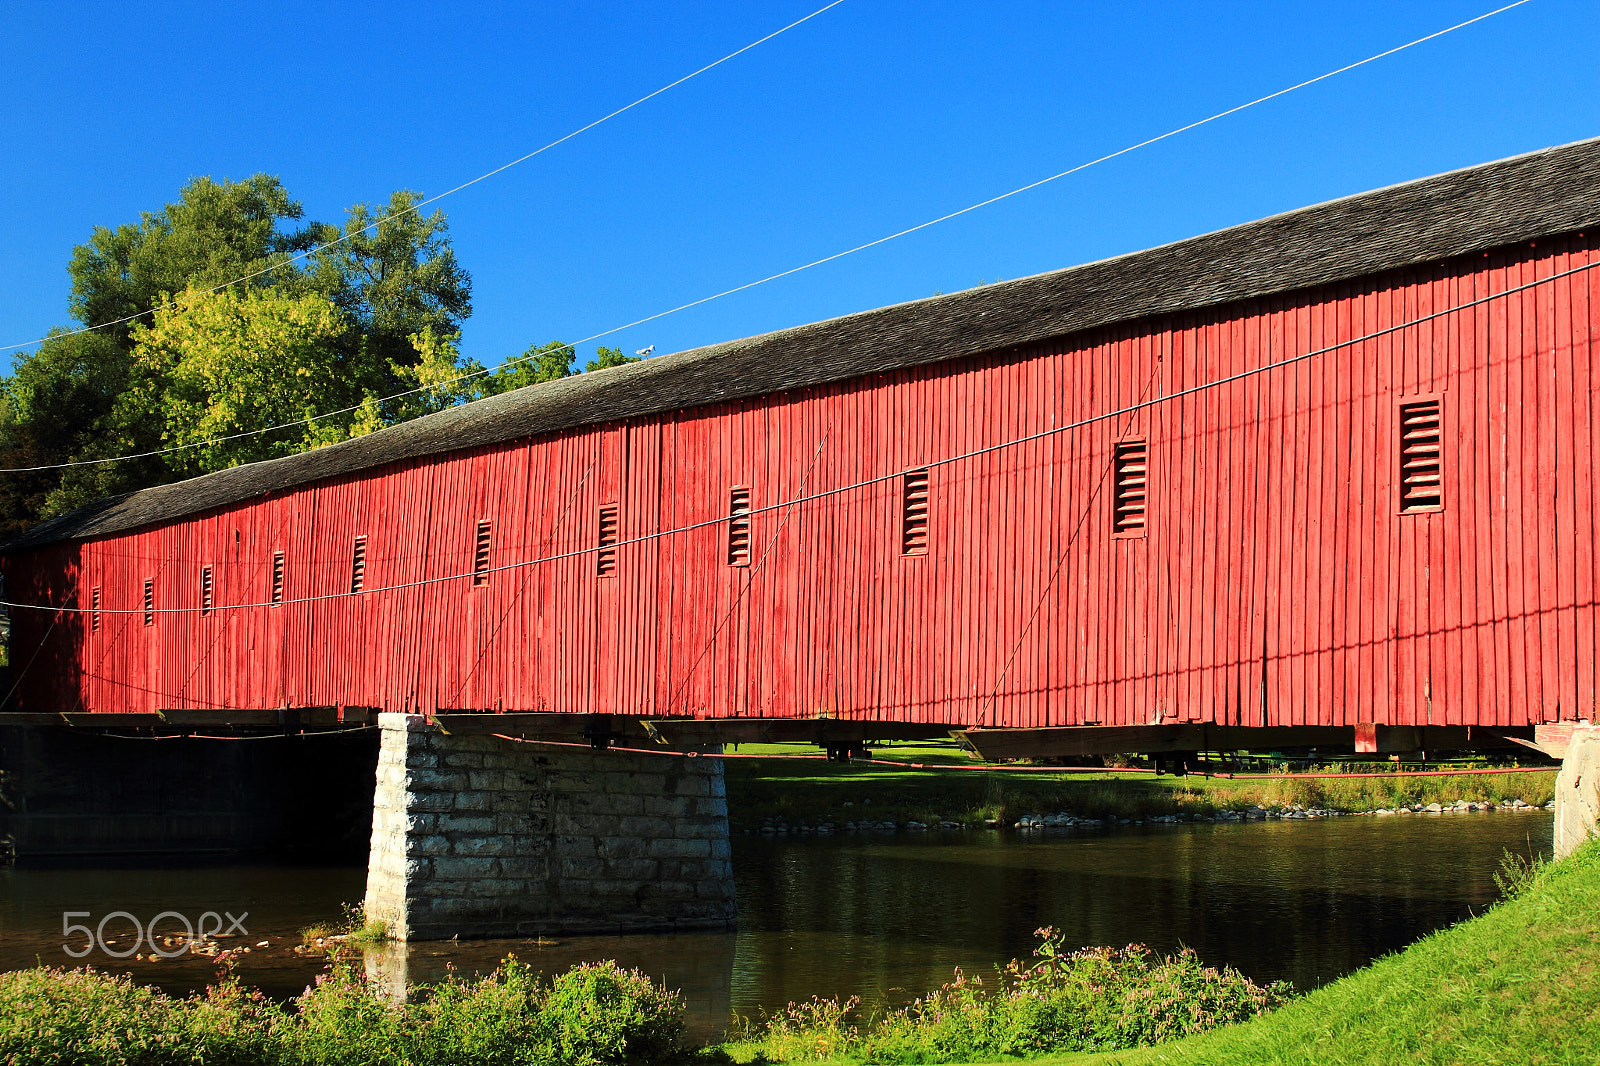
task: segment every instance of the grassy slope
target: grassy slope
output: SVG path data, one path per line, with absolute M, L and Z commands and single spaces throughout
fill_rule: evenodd
M 1034 1060 L 1100 1066 L 1295 1064 L 1512 1064 L 1593 1064 L 1600 1061 L 1600 841 L 1553 867 L 1524 895 L 1331 984 L 1260 1020 L 1142 1051 Z

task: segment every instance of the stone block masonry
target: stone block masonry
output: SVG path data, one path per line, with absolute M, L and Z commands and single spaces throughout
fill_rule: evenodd
M 1589 839 L 1600 834 L 1600 726 L 1587 726 L 1575 730 L 1570 740 L 1555 787 L 1556 810 L 1554 832 L 1554 858 L 1565 858 Z
M 384 921 L 392 938 L 406 940 L 643 932 L 733 928 L 735 909 L 722 760 L 523 743 L 488 735 L 447 735 L 420 716 L 382 714 L 365 907 L 368 918 Z

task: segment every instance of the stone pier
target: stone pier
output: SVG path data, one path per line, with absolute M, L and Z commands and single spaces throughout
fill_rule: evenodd
M 391 938 L 406 940 L 731 929 L 735 913 L 722 759 L 525 743 L 489 735 L 449 735 L 420 716 L 381 714 L 381 735 L 365 906 L 367 917 L 385 922 Z
M 1600 834 L 1600 726 L 1583 726 L 1574 730 L 1568 743 L 1555 789 L 1556 808 L 1554 832 L 1554 858 L 1565 858 L 1589 839 Z

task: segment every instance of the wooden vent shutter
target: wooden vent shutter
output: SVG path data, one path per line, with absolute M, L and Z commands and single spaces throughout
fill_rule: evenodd
M 928 549 L 929 515 L 929 471 L 925 468 L 906 472 L 902 479 L 902 536 L 901 547 L 903 555 L 925 555 Z
M 1113 533 L 1118 534 L 1141 534 L 1146 528 L 1147 487 L 1148 483 L 1147 443 L 1143 440 L 1130 440 L 1113 443 Z
M 359 593 L 363 590 L 366 563 L 367 535 L 355 537 L 353 548 L 350 590 L 351 594 Z
M 597 548 L 596 574 L 601 577 L 611 577 L 615 575 L 617 567 L 617 545 L 619 537 L 618 505 L 608 505 L 600 509 Z
M 153 624 L 155 611 L 154 602 L 154 580 L 146 578 L 143 585 L 143 624 L 149 626 Z
M 489 560 L 491 537 L 491 522 L 486 519 L 477 523 L 473 569 L 473 586 L 482 586 L 487 583 L 489 571 Z
M 102 591 L 100 586 L 94 586 L 91 591 L 91 631 L 98 631 L 101 627 L 101 601 Z
M 275 607 L 283 603 L 284 593 L 285 569 L 285 556 L 283 552 L 275 552 L 272 561 L 271 590 L 271 605 Z
M 213 569 L 209 567 L 203 567 L 201 573 L 201 613 L 210 613 L 213 608 Z
M 1401 402 L 1399 410 L 1399 505 L 1401 513 L 1439 509 L 1442 505 L 1442 405 L 1437 397 L 1419 400 Z
M 733 488 L 730 495 L 727 560 L 729 566 L 747 566 L 750 561 L 751 535 L 751 521 L 750 506 L 751 490 L 747 488 Z

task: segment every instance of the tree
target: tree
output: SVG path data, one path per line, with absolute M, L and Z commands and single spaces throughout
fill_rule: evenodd
M 478 395 L 496 395 L 534 384 L 569 377 L 573 372 L 572 364 L 576 356 L 575 348 L 558 341 L 553 341 L 543 345 L 532 344 L 518 360 L 504 364 L 479 379 Z
M 187 292 L 170 307 L 157 308 L 150 324 L 135 331 L 133 378 L 114 409 L 118 424 L 159 421 L 163 446 L 183 448 L 167 457 L 168 466 L 179 475 L 193 475 L 242 463 L 282 456 L 369 431 L 376 423 L 361 381 L 372 376 L 345 365 L 336 341 L 348 331 L 343 314 L 327 297 L 313 293 L 295 296 L 272 289 L 252 291 Z M 298 421 L 329 410 L 351 407 L 357 411 L 268 433 L 238 435 Z
M 516 361 L 506 363 L 482 377 L 477 390 L 478 395 L 495 395 L 530 385 L 571 376 L 574 372 L 575 348 L 558 341 L 553 341 L 543 345 L 534 344 Z M 620 349 L 599 346 L 595 357 L 585 365 L 582 373 L 640 361 L 638 356 L 624 356 Z
M 625 356 L 620 349 L 598 346 L 596 358 L 585 365 L 585 373 L 640 361 L 640 356 Z
M 441 210 L 425 216 L 415 208 L 421 196 L 413 191 L 395 192 L 386 206 L 375 210 L 363 202 L 349 209 L 339 244 L 340 230 L 332 226 L 319 226 L 318 241 L 331 246 L 313 253 L 304 283 L 328 296 L 347 316 L 353 328 L 351 345 L 365 345 L 373 367 L 410 366 L 420 358 L 412 337 L 429 330 L 437 339 L 455 336 L 471 312 L 470 277 L 457 263 L 447 235 L 448 225 Z M 401 381 L 374 384 L 378 395 L 388 395 L 404 387 Z
M 150 311 L 172 293 L 213 287 L 255 273 L 247 285 L 262 288 L 283 282 L 294 272 L 287 265 L 294 255 L 311 247 L 324 228 L 313 224 L 297 230 L 283 230 L 282 223 L 303 218 L 302 204 L 290 199 L 277 178 L 259 173 L 239 183 L 218 182 L 209 177 L 194 178 L 182 188 L 179 199 L 158 212 L 143 214 L 140 222 L 111 228 L 96 226 L 88 243 L 75 247 L 68 268 L 73 280 L 69 308 L 72 316 L 87 327 L 107 326 L 108 335 L 127 341 L 136 323 L 124 320 Z
M 117 228 L 99 227 L 71 256 L 71 313 L 93 333 L 59 331 L 17 364 L 15 376 L 1 384 L 0 445 L 18 466 L 113 458 L 160 450 L 178 439 L 193 443 L 198 426 L 257 428 L 283 420 L 268 412 L 293 411 L 292 421 L 315 411 L 362 404 L 363 411 L 344 419 L 318 420 L 311 434 L 268 434 L 253 444 L 189 449 L 175 455 L 84 466 L 0 483 L 0 524 L 16 515 L 11 531 L 93 500 L 259 457 L 333 440 L 470 398 L 474 390 L 449 383 L 457 375 L 482 367 L 461 361 L 454 343 L 470 310 L 471 278 L 455 259 L 444 215 L 413 212 L 420 195 L 402 190 L 377 210 L 363 203 L 351 208 L 343 228 L 309 222 L 275 177 L 259 174 L 240 182 L 193 178 L 165 208 Z M 234 374 L 255 393 L 230 400 L 225 380 Z M 397 400 L 380 399 L 424 383 L 441 388 Z M 332 248 L 315 247 L 343 236 Z
M 6 467 L 32 466 L 134 455 L 160 448 L 158 427 L 143 425 L 116 427 L 110 413 L 130 385 L 131 360 L 123 343 L 111 331 L 69 334 L 58 330 L 17 366 L 15 375 L 3 385 L 17 418 L 7 435 L 20 453 L 7 455 Z M 166 467 L 158 457 L 146 456 L 116 463 L 102 463 L 22 475 L 6 475 L 0 486 L 0 509 L 15 513 L 20 526 L 8 530 L 14 534 L 38 517 L 62 513 L 88 501 L 165 480 Z M 19 494 L 33 502 L 20 508 L 15 501 Z

